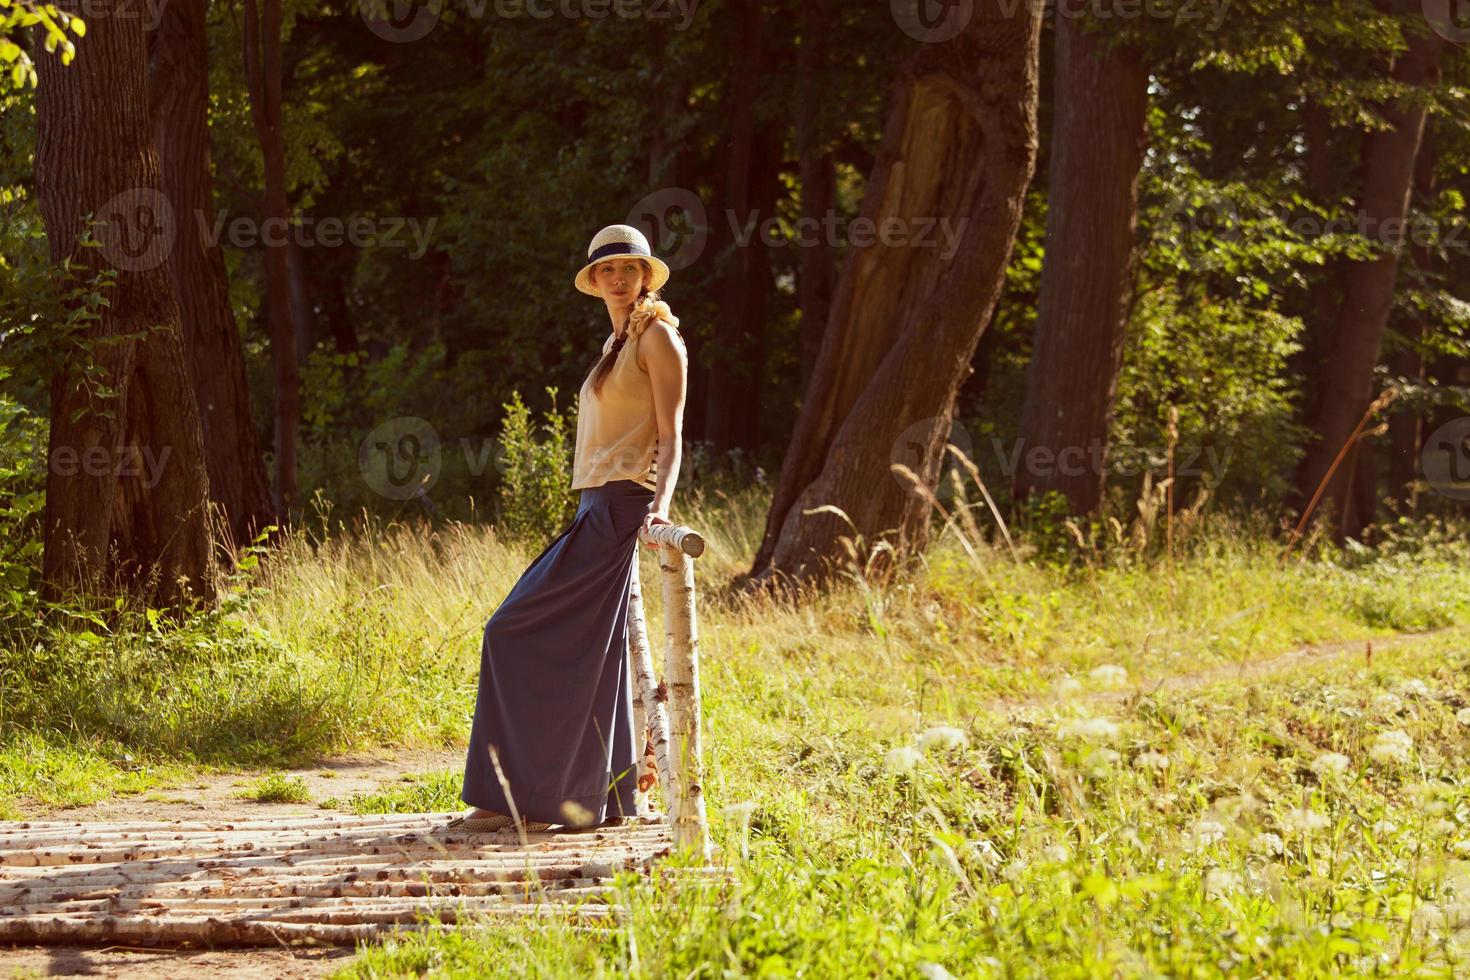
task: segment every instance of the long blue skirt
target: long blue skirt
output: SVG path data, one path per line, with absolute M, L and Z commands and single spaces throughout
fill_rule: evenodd
M 506 788 L 522 818 L 568 824 L 580 811 L 563 807 L 569 801 L 589 812 L 593 821 L 635 813 L 636 764 L 632 708 L 632 684 L 627 655 L 627 611 L 638 532 L 654 492 L 628 479 L 582 489 L 578 509 L 573 521 L 533 561 L 485 625 L 477 700 L 469 743 L 462 799 L 471 806 L 511 814 Z M 501 770 L 498 775 L 491 757 L 492 747 Z

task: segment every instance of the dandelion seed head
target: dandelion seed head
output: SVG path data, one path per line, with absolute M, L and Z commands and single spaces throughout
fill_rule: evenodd
M 929 727 L 917 737 L 918 745 L 921 750 L 928 751 L 935 748 L 943 749 L 962 748 L 967 744 L 968 740 L 965 732 L 956 727 L 944 725 Z
M 889 750 L 885 755 L 883 764 L 886 771 L 893 773 L 904 773 L 912 771 L 922 759 L 922 755 L 918 749 L 911 746 L 900 746 Z
M 1330 752 L 1321 754 L 1310 763 L 1310 769 L 1319 776 L 1344 773 L 1350 765 L 1351 761 L 1345 754 Z
M 1089 677 L 1103 686 L 1111 688 L 1125 685 L 1128 680 L 1128 671 L 1120 665 L 1108 664 L 1099 666 L 1089 671 Z
M 1116 737 L 1119 729 L 1117 724 L 1106 718 L 1094 717 L 1093 718 L 1073 719 L 1062 722 L 1058 728 L 1058 736 L 1063 739 L 1078 738 L 1089 740 L 1104 740 Z
M 1278 856 L 1284 853 L 1284 842 L 1278 834 L 1269 832 L 1264 832 L 1256 835 L 1250 842 L 1250 849 L 1254 852 L 1270 856 Z
M 1369 748 L 1369 755 L 1376 762 L 1383 764 L 1398 762 L 1407 762 L 1413 745 L 1413 740 L 1409 735 L 1397 729 L 1379 733 Z
M 1153 751 L 1147 751 L 1136 757 L 1133 762 L 1134 766 L 1141 769 L 1156 770 L 1163 770 L 1169 766 L 1170 761 L 1167 755 Z

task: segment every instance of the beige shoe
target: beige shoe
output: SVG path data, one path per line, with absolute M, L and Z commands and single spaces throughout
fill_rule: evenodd
M 448 830 L 474 833 L 485 832 L 496 832 L 512 829 L 516 822 L 508 815 L 496 813 L 488 817 L 475 818 L 467 815 L 455 818 L 448 823 L 444 829 Z M 528 833 L 538 833 L 545 832 L 554 825 L 548 822 L 521 820 L 521 827 Z

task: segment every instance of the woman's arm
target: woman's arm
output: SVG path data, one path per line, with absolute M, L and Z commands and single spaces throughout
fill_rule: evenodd
M 655 495 L 649 506 L 650 512 L 666 517 L 682 459 L 682 420 L 687 388 L 687 351 L 677 329 L 662 321 L 655 321 L 644 331 L 639 344 L 651 381 L 658 432 L 658 453 Z

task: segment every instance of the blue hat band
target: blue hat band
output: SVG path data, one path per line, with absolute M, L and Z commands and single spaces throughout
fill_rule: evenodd
M 588 259 L 589 264 L 608 256 L 616 256 L 631 255 L 651 257 L 649 252 L 635 242 L 619 242 L 605 245 L 590 253 Z

